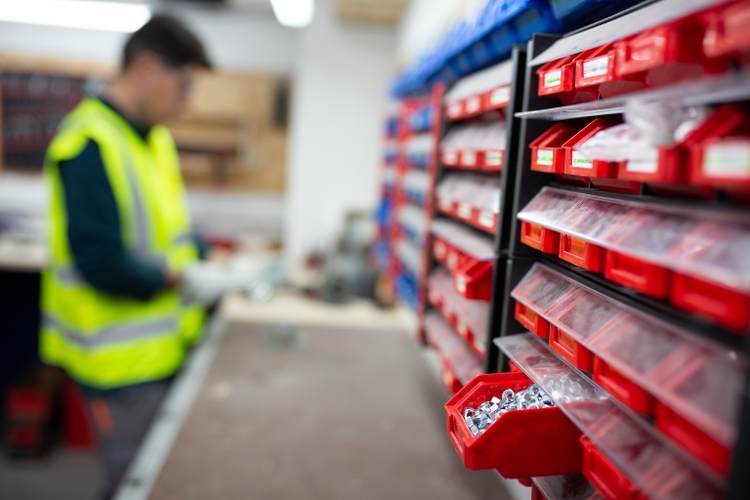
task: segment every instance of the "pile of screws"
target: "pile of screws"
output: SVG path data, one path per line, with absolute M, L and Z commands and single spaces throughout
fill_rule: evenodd
M 532 383 L 526 390 L 515 392 L 509 388 L 504 391 L 501 398 L 494 397 L 489 401 L 481 403 L 476 409 L 470 407 L 465 409 L 463 414 L 465 423 L 475 437 L 483 432 L 503 414 L 509 411 L 541 408 L 555 405 L 552 398 L 537 385 Z

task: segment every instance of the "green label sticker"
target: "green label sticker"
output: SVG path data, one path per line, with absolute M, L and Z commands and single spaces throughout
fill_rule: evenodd
M 561 84 L 561 80 L 562 72 L 561 70 L 552 71 L 545 73 L 544 78 L 544 87 L 550 87 L 557 86 Z
M 536 162 L 538 165 L 553 166 L 553 151 L 549 150 L 538 150 L 536 157 Z
M 593 161 L 580 153 L 576 151 L 572 151 L 572 167 L 589 169 L 593 167 Z
M 705 148 L 702 167 L 703 171 L 707 176 L 729 178 L 746 178 L 750 177 L 750 140 L 728 140 L 713 144 Z
M 503 151 L 487 151 L 485 155 L 485 163 L 489 166 L 499 166 L 502 164 L 503 156 Z

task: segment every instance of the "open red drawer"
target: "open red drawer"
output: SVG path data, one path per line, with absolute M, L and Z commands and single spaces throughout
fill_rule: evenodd
M 581 239 L 570 236 L 571 235 L 560 234 L 559 251 L 558 256 L 562 259 L 572 264 L 592 272 L 602 272 L 604 269 L 604 263 L 605 249 L 599 246 Z
M 508 478 L 521 478 L 551 475 L 570 474 L 580 472 L 582 460 L 581 432 L 565 415 L 560 408 L 556 407 L 511 411 L 503 414 L 484 432 L 474 437 L 464 422 L 463 413 L 467 407 L 475 408 L 481 403 L 495 397 L 501 397 L 504 389 L 525 390 L 532 381 L 522 373 L 485 374 L 477 376 L 445 404 L 447 415 L 447 432 L 464 465 L 471 470 L 497 469 L 502 476 Z
M 554 231 L 533 223 L 531 223 L 523 220 L 521 228 L 521 242 L 540 251 L 553 254 L 558 253 L 559 248 L 560 234 Z
M 565 152 L 562 148 L 566 141 L 570 139 L 578 130 L 565 122 L 559 122 L 554 125 L 530 144 L 532 156 L 531 161 L 531 170 L 550 173 L 563 174 L 565 166 Z
M 608 500 L 639 500 L 643 498 L 640 494 L 637 488 L 623 472 L 607 458 L 601 450 L 586 436 L 581 436 L 581 442 L 584 450 L 583 461 L 583 474 L 599 491 Z
M 670 271 L 665 268 L 619 252 L 607 250 L 605 258 L 605 278 L 654 298 L 664 299 L 668 297 L 669 289 Z
M 750 51 L 750 31 L 748 27 L 750 23 L 750 0 L 740 0 L 727 5 L 715 8 L 703 14 L 702 19 L 706 26 L 703 42 L 703 50 L 707 57 L 714 58 L 738 58 Z
M 482 261 L 471 258 L 467 258 L 464 265 L 458 267 L 455 272 L 455 289 L 462 295 L 468 299 L 481 300 L 489 300 L 491 295 L 493 261 Z
M 741 334 L 747 335 L 750 324 L 750 295 L 704 280 L 676 272 L 672 274 L 669 299 L 678 308 L 706 317 L 727 328 Z

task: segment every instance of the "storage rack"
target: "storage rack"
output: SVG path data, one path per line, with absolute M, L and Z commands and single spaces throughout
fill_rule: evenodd
M 750 413 L 748 409 L 747 321 L 693 314 L 667 302 L 665 292 L 647 288 L 660 283 L 658 274 L 643 274 L 640 288 L 633 280 L 617 278 L 617 255 L 623 255 L 622 237 L 614 244 L 597 239 L 598 223 L 603 234 L 618 232 L 614 225 L 634 220 L 627 206 L 669 220 L 695 217 L 709 227 L 745 225 L 750 214 L 726 183 L 705 181 L 695 188 L 680 184 L 681 195 L 676 196 L 669 180 L 622 175 L 622 163 L 607 175 L 602 165 L 586 165 L 608 182 L 593 176 L 574 186 L 575 178 L 563 175 L 578 173 L 562 145 L 573 151 L 584 141 L 575 140 L 588 131 L 590 137 L 605 116 L 611 120 L 603 126 L 619 123 L 628 102 L 664 103 L 667 99 L 685 105 L 733 103 L 750 99 L 747 74 L 729 69 L 695 79 L 565 106 L 544 95 L 546 71 L 575 72 L 575 58 L 583 62 L 609 56 L 609 51 L 637 40 L 644 44 L 666 26 L 666 31 L 686 29 L 678 19 L 707 8 L 712 10 L 718 2 L 673 2 L 665 0 L 603 25 L 568 36 L 536 35 L 529 45 L 523 112 L 515 115 L 522 120 L 519 158 L 510 228 L 510 239 L 498 345 L 503 350 L 496 371 L 520 370 L 552 394 L 563 377 L 589 390 L 581 402 L 556 401 L 583 434 L 583 472 L 607 498 L 722 498 L 747 498 L 750 488 L 746 477 Z M 534 224 L 534 208 L 552 201 L 558 195 L 557 202 L 568 196 L 577 204 L 567 216 L 565 203 L 556 206 L 561 219 L 571 223 L 560 226 Z M 682 379 L 711 386 L 710 375 L 716 376 L 714 389 L 724 392 L 707 411 L 705 395 L 697 386 L 678 403 L 674 398 Z M 661 367 L 643 368 L 648 352 L 636 348 L 645 339 L 670 347 Z M 678 255 L 650 270 L 684 277 Z M 659 459 L 645 459 L 645 453 L 631 455 L 620 445 L 624 438 L 647 449 Z M 657 218 L 647 218 L 644 223 L 619 231 L 645 231 Z M 622 326 L 636 317 L 648 318 L 641 329 Z M 536 292 L 547 301 L 537 302 L 524 294 L 524 285 Z M 735 2 L 728 7 L 750 9 L 747 2 Z M 625 39 L 613 48 L 606 36 Z M 626 349 L 637 350 L 638 358 L 627 359 Z M 561 98 L 574 100 L 575 85 Z M 598 209 L 613 219 L 606 221 L 595 216 Z M 555 152 L 555 157 L 537 156 L 540 150 Z M 608 342 L 619 347 L 620 353 L 604 347 Z M 572 317 L 577 312 L 586 316 L 586 321 Z M 606 325 L 598 324 L 597 310 Z M 658 370 L 672 369 L 668 376 Z
M 497 468 L 502 475 L 533 485 L 532 498 L 748 498 L 750 490 L 750 382 L 746 365 L 750 354 L 747 322 L 743 314 L 712 315 L 707 310 L 685 310 L 685 301 L 666 300 L 670 296 L 626 280 L 613 281 L 605 256 L 623 254 L 622 238 L 603 238 L 572 213 L 560 219 L 569 225 L 540 224 L 529 204 L 543 205 L 545 195 L 577 196 L 579 207 L 615 207 L 617 213 L 633 210 L 674 220 L 709 221 L 702 226 L 743 227 L 750 213 L 741 199 L 749 184 L 698 175 L 694 186 L 680 178 L 619 175 L 627 165 L 584 165 L 597 175 L 584 175 L 572 168 L 554 172 L 555 157 L 542 160 L 553 164 L 546 173 L 530 169 L 537 150 L 566 146 L 570 152 L 596 132 L 621 122 L 628 103 L 635 101 L 655 105 L 672 101 L 684 106 L 750 102 L 750 76 L 737 68 L 748 66 L 750 43 L 741 22 L 750 12 L 750 1 L 665 0 L 645 2 L 633 9 L 563 37 L 553 34 L 536 34 L 525 49 L 514 49 L 515 89 L 511 93 L 499 220 L 495 237 L 495 259 L 487 336 L 486 375 L 479 376 L 463 386 L 447 405 L 448 433 L 465 464 L 472 469 Z M 611 71 L 620 46 L 632 51 L 658 38 L 683 40 L 654 67 L 669 67 L 670 60 L 704 67 L 700 74 L 676 82 L 646 85 L 637 77 L 618 82 Z M 558 408 L 505 416 L 476 439 L 466 430 L 461 412 L 507 387 L 519 390 L 534 381 L 555 398 Z M 678 275 L 684 293 L 692 283 L 725 293 L 693 265 L 685 267 L 683 254 L 671 261 L 652 256 L 650 285 L 654 276 Z M 732 109 L 709 119 L 734 134 L 748 136 L 743 119 Z M 662 347 L 656 365 L 645 364 L 644 350 L 628 360 L 628 348 L 638 347 L 644 336 Z M 593 75 L 611 83 L 581 79 L 579 88 L 562 74 L 575 75 L 576 65 L 594 61 Z M 559 427 L 558 439 L 568 444 L 553 449 L 542 439 L 535 451 L 536 434 L 550 425 Z M 610 312 L 602 316 L 586 315 L 589 331 L 568 317 L 583 304 Z M 714 134 L 699 132 L 681 147 L 694 156 Z M 701 53 L 706 25 L 713 25 L 713 55 L 689 59 Z M 572 380 L 581 392 L 577 401 L 567 401 L 558 389 Z M 549 87 L 559 87 L 547 97 L 538 95 L 545 72 L 553 72 Z M 567 246 L 566 260 L 559 257 L 559 237 Z M 548 141 L 545 135 L 555 125 L 562 132 Z M 680 20 L 698 13 L 698 23 L 686 24 Z M 444 165 L 437 166 L 436 181 L 445 177 Z M 536 289 L 547 303 L 525 293 Z M 706 386 L 684 394 L 690 383 Z M 553 464 L 541 454 L 564 457 Z M 743 293 L 724 295 L 744 303 Z M 633 222 L 627 229 L 633 232 L 646 227 Z M 701 230 L 685 234 L 694 240 L 702 235 Z M 541 233 L 553 236 L 548 249 Z M 632 74 L 642 77 L 648 71 L 642 68 Z M 576 468 L 564 460 L 575 457 Z M 727 310 L 742 312 L 736 304 Z M 502 456 L 516 458 L 511 465 Z

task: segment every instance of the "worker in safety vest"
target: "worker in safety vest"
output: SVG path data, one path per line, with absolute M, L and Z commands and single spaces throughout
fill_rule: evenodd
M 45 163 L 45 175 L 50 194 L 49 215 L 49 264 L 43 273 L 41 351 L 43 361 L 63 368 L 82 388 L 99 441 L 99 447 L 108 476 L 106 498 L 113 494 L 160 404 L 171 380 L 185 359 L 188 348 L 201 336 L 205 306 L 218 299 L 222 289 L 188 272 L 201 253 L 188 214 L 176 148 L 169 131 L 162 123 L 184 110 L 195 73 L 210 66 L 201 43 L 183 24 L 171 17 L 157 15 L 131 36 L 125 47 L 122 70 L 100 97 L 87 97 L 64 119 L 48 150 Z

